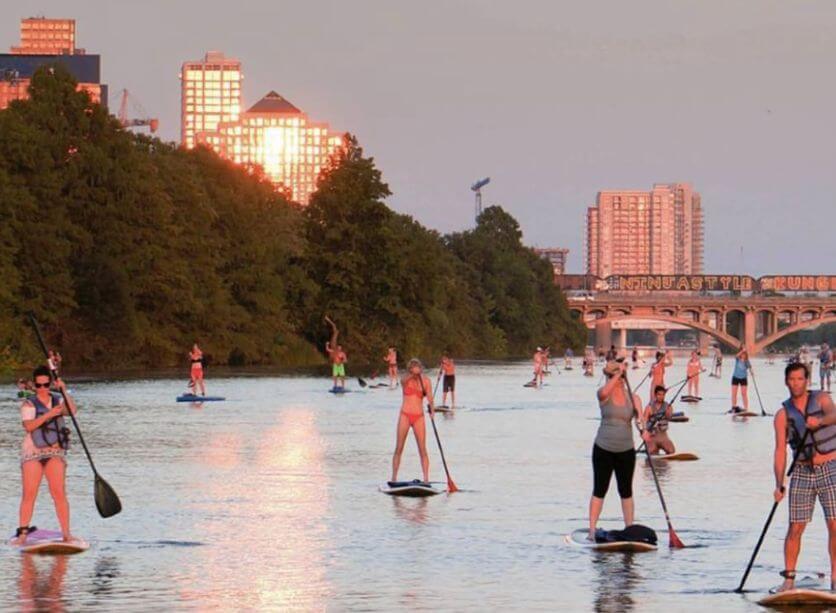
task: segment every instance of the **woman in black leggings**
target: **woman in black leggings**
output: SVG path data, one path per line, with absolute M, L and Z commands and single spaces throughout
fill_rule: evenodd
M 624 379 L 626 364 L 622 361 L 609 361 L 603 371 L 607 378 L 604 385 L 597 392 L 601 414 L 601 422 L 595 440 L 592 453 L 594 480 L 594 487 L 589 509 L 589 539 L 594 541 L 597 522 L 601 513 L 605 496 L 614 471 L 621 501 L 625 527 L 633 524 L 634 510 L 632 495 L 632 482 L 635 465 L 635 452 L 632 433 L 632 421 L 635 416 L 639 429 L 645 437 L 641 413 L 641 402 L 638 396 L 634 394 L 631 403 Z

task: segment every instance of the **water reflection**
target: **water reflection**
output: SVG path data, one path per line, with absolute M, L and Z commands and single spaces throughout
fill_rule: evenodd
M 259 608 L 273 610 L 322 608 L 329 595 L 324 554 L 328 538 L 325 520 L 329 505 L 328 492 L 329 482 L 325 467 L 325 446 L 313 411 L 306 408 L 282 410 L 274 427 L 220 435 L 209 442 L 211 466 L 228 469 L 224 478 L 212 479 L 206 498 L 216 503 L 218 509 L 202 528 L 209 536 L 212 545 L 200 553 L 208 559 L 200 563 L 205 575 L 195 579 L 196 587 L 181 595 L 188 600 L 203 600 L 203 589 L 211 590 L 219 609 Z M 224 460 L 224 448 L 230 457 Z
M 113 556 L 101 556 L 96 562 L 94 573 L 92 593 L 97 596 L 106 595 L 114 591 L 114 584 L 120 576 L 118 557 Z
M 398 518 L 412 523 L 421 524 L 425 524 L 428 519 L 428 498 L 416 498 L 407 500 L 399 496 L 392 496 L 393 507 Z
M 19 602 L 22 611 L 64 611 L 63 598 L 63 586 L 68 564 L 68 557 L 63 555 L 48 556 L 20 555 L 21 563 L 21 570 L 19 580 Z
M 597 581 L 595 585 L 595 611 L 599 613 L 619 613 L 633 610 L 636 603 L 632 594 L 641 577 L 635 568 L 635 554 L 631 553 L 616 554 L 595 552 L 592 559 L 593 568 L 597 576 Z

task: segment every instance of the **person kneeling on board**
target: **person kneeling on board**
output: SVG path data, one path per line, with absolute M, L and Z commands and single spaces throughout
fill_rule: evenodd
M 607 380 L 597 393 L 601 415 L 601 419 L 592 450 L 592 458 L 594 481 L 594 487 L 589 506 L 589 540 L 595 541 L 596 528 L 613 473 L 615 473 L 618 491 L 620 497 L 625 527 L 632 525 L 634 518 L 634 504 L 632 494 L 632 483 L 635 466 L 636 454 L 634 447 L 632 429 L 632 421 L 635 416 L 645 442 L 649 442 L 650 434 L 644 430 L 640 399 L 635 393 L 631 399 L 624 378 L 626 363 L 622 360 L 609 361 L 603 370 Z
M 64 382 L 60 379 L 55 380 L 56 388 L 64 391 L 68 402 L 65 406 L 60 394 L 50 393 L 52 378 L 48 366 L 39 366 L 32 372 L 36 394 L 22 402 L 20 411 L 23 427 L 26 433 L 21 446 L 22 495 L 19 513 L 19 526 L 16 532 L 16 544 L 23 545 L 29 533 L 36 529 L 28 524 L 32 517 L 41 479 L 46 476 L 64 541 L 71 541 L 69 504 L 65 492 L 66 455 L 69 444 L 69 430 L 66 426 L 63 418 L 70 410 L 74 416 L 77 412 L 76 405 L 67 392 Z
M 775 448 L 774 452 L 775 500 L 780 501 L 785 494 L 786 447 L 789 443 L 797 459 L 789 485 L 789 524 L 784 547 L 784 581 L 778 591 L 793 590 L 802 535 L 812 516 L 817 496 L 824 512 L 827 526 L 831 567 L 831 589 L 836 588 L 836 500 L 836 408 L 829 395 L 808 389 L 811 373 L 804 363 L 794 363 L 785 367 L 785 382 L 791 394 L 776 413 L 774 419 Z
M 422 469 L 424 483 L 429 482 L 429 459 L 426 444 L 426 427 L 423 409 L 423 398 L 427 397 L 430 415 L 434 415 L 433 391 L 431 382 L 423 373 L 423 366 L 420 360 L 414 358 L 408 363 L 407 373 L 401 380 L 403 399 L 397 427 L 396 447 L 392 458 L 392 477 L 391 482 L 397 482 L 400 461 L 406 439 L 411 428 L 413 432 L 418 446 Z
M 653 455 L 662 451 L 669 455 L 675 453 L 675 446 L 668 436 L 668 420 L 672 417 L 673 411 L 672 406 L 665 401 L 666 387 L 657 385 L 654 389 L 654 400 L 645 407 L 643 418 L 646 425 L 646 430 L 650 435 L 646 441 L 648 450 Z

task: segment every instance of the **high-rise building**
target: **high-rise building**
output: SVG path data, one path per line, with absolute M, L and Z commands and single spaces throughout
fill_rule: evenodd
M 569 250 L 564 248 L 551 247 L 553 248 L 534 248 L 535 253 L 548 260 L 553 268 L 554 276 L 561 276 L 565 274 L 566 261 Z
M 22 19 L 20 28 L 21 40 L 20 46 L 11 48 L 12 54 L 45 55 L 56 55 L 65 54 L 70 55 L 76 53 L 75 42 L 75 19 L 46 19 L 44 16 Z
M 703 269 L 703 217 L 700 195 L 687 183 L 655 184 L 650 191 L 619 190 L 598 192 L 595 206 L 587 209 L 587 273 L 603 278 L 615 274 L 701 274 Z
M 293 201 L 306 205 L 311 194 L 316 188 L 316 181 L 321 169 L 327 164 L 332 154 L 343 145 L 343 135 L 330 132 L 328 124 L 311 122 L 304 113 L 276 92 L 271 91 L 240 116 L 239 121 L 220 123 L 217 140 L 217 149 L 222 156 L 242 165 L 261 166 L 269 179 L 278 186 L 283 186 L 288 190 Z
M 11 54 L 0 54 L 0 109 L 6 108 L 12 100 L 29 98 L 28 90 L 31 78 L 39 67 L 49 64 L 60 64 L 66 67 L 78 82 L 78 88 L 89 93 L 93 101 L 107 106 L 107 85 L 100 82 L 100 56 L 86 54 L 85 50 L 75 47 L 75 21 L 71 19 L 49 19 L 42 17 L 22 19 L 20 28 L 21 44 L 11 48 Z
M 205 54 L 204 60 L 183 63 L 180 75 L 181 83 L 181 142 L 186 148 L 190 149 L 201 143 L 217 148 L 217 135 L 218 127 L 221 122 L 233 122 L 238 120 L 242 106 L 241 84 L 242 80 L 241 64 L 239 60 L 225 57 L 223 53 L 214 51 Z
M 317 177 L 334 152 L 343 145 L 343 134 L 334 134 L 326 123 L 310 121 L 306 114 L 273 90 L 243 113 L 241 61 L 229 58 L 218 52 L 208 52 L 202 61 L 184 63 L 181 72 L 181 104 L 182 108 L 181 143 L 187 150 L 204 143 L 223 157 L 245 166 L 260 166 L 268 178 L 278 187 L 285 187 L 294 201 L 307 205 L 311 194 L 315 190 Z

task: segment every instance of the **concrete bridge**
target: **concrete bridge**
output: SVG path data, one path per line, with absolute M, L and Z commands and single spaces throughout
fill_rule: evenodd
M 586 323 L 587 327 L 596 331 L 596 344 L 601 348 L 612 344 L 612 330 L 622 322 L 636 320 L 667 323 L 692 329 L 701 333 L 700 337 L 705 340 L 710 336 L 730 348 L 737 350 L 745 346 L 752 355 L 760 353 L 768 346 L 791 333 L 821 324 L 836 322 L 836 298 L 833 294 L 810 296 L 728 295 L 660 294 L 648 293 L 633 295 L 628 293 L 588 292 L 583 296 L 567 296 L 569 307 Z M 626 329 L 622 334 L 621 346 L 625 345 Z

